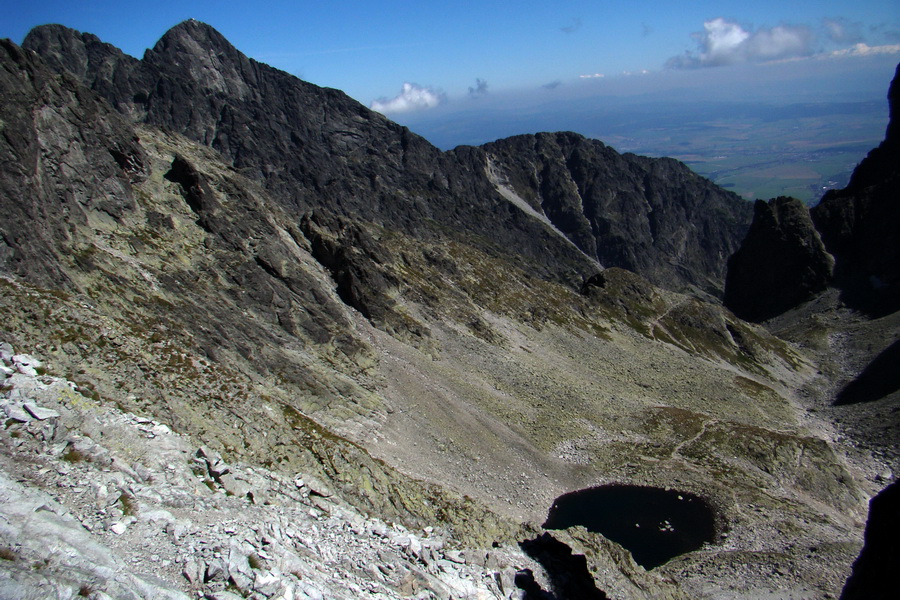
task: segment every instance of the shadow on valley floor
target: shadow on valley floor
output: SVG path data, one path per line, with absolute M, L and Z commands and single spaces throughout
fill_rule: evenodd
M 900 389 L 900 341 L 896 341 L 883 351 L 852 381 L 840 391 L 834 403 L 838 406 L 870 402 L 878 400 Z

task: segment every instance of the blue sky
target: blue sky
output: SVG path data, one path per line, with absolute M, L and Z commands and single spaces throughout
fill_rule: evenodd
M 19 43 L 32 26 L 53 21 L 95 34 L 138 58 L 172 25 L 191 17 L 213 25 L 245 54 L 320 85 L 339 88 L 365 104 L 397 96 L 404 89 L 433 91 L 440 101 L 512 90 L 553 89 L 582 81 L 586 75 L 603 75 L 606 80 L 633 73 L 695 68 L 727 68 L 730 63 L 750 63 L 809 56 L 849 49 L 862 42 L 871 47 L 900 44 L 900 0 L 689 1 L 647 0 L 616 1 L 498 2 L 421 1 L 241 2 L 144 1 L 140 2 L 56 1 L 0 2 L 0 35 Z
M 55 22 L 93 34 L 138 58 L 170 27 L 191 17 L 213 25 L 244 54 L 319 85 L 336 88 L 448 148 L 458 143 L 480 143 L 501 135 L 529 132 L 556 125 L 594 136 L 603 129 L 588 125 L 597 104 L 707 100 L 768 102 L 869 101 L 881 103 L 900 56 L 900 0 L 755 0 L 680 1 L 662 0 L 598 1 L 405 1 L 257 2 L 144 0 L 140 2 L 32 0 L 0 1 L 0 35 L 20 43 L 32 26 Z M 553 117 L 572 111 L 569 121 Z

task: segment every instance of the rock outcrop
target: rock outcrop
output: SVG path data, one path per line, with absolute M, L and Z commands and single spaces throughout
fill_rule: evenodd
M 829 191 L 816 206 L 807 211 L 797 200 L 779 199 L 771 201 L 768 208 L 758 202 L 753 223 L 740 249 L 729 262 L 724 303 L 742 317 L 755 321 L 768 320 L 812 298 L 828 286 L 839 289 L 844 304 L 874 316 L 884 316 L 900 309 L 900 203 L 900 127 L 897 114 L 900 92 L 900 64 L 889 89 L 890 118 L 884 141 L 858 165 L 846 189 Z
M 780 314 L 824 290 L 832 279 L 834 260 L 826 250 L 805 206 L 796 198 L 780 197 L 767 202 L 759 200 L 755 204 L 754 220 L 742 245 L 729 259 L 724 302 L 737 316 L 750 321 L 760 322 Z
M 876 316 L 885 315 L 900 309 L 900 190 L 900 88 L 900 64 L 890 86 L 888 96 L 890 118 L 884 141 L 858 165 L 845 189 L 828 192 L 817 206 L 811 209 L 811 216 L 828 250 L 836 259 L 833 285 L 842 290 L 842 297 L 847 304 Z
M 896 594 L 896 584 L 893 573 L 900 559 L 900 483 L 895 482 L 887 487 L 871 500 L 865 535 L 865 544 L 856 562 L 841 595 L 841 600 L 887 600 Z

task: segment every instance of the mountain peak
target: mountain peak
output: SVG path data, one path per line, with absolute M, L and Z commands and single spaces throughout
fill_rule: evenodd
M 89 74 L 91 60 L 96 61 L 124 55 L 121 51 L 110 44 L 104 43 L 95 35 L 78 31 L 60 24 L 48 24 L 34 27 L 26 36 L 22 44 L 23 48 L 38 53 L 46 61 L 57 68 L 61 67 L 87 82 L 90 78 Z
M 254 70 L 249 59 L 239 51 L 220 33 L 210 25 L 196 20 L 190 19 L 177 24 L 166 32 L 151 50 L 145 53 L 144 60 L 159 71 L 177 79 L 185 78 L 194 81 L 199 87 L 198 91 L 223 94 L 236 98 L 244 98 L 252 92 L 246 80 Z
M 152 52 L 163 54 L 173 51 L 188 52 L 192 53 L 199 49 L 207 51 L 216 51 L 240 54 L 220 32 L 210 25 L 194 19 L 188 19 L 177 24 L 168 30 L 155 45 Z

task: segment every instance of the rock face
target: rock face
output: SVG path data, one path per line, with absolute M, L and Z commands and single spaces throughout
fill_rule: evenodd
M 134 204 L 130 184 L 146 177 L 146 161 L 129 124 L 99 98 L 70 78 L 61 79 L 26 52 L 7 41 L 0 41 L 0 95 L 5 142 L 0 150 L 3 169 L 0 178 L 0 191 L 4 198 L 16 198 L 16 202 L 5 203 L 4 224 L 0 239 L 0 261 L 7 272 L 26 274 L 45 285 L 64 285 L 69 278 L 59 270 L 59 241 L 71 238 L 70 228 L 87 222 L 87 212 L 102 214 L 111 219 L 117 219 Z M 73 137 L 79 137 L 85 145 L 72 146 Z M 34 222 L 43 222 L 45 226 L 35 229 Z
M 740 249 L 729 258 L 724 302 L 736 315 L 744 319 L 757 322 L 776 316 L 825 289 L 833 274 L 833 258 L 827 253 L 805 206 L 796 198 L 780 197 L 767 202 L 757 201 L 752 225 Z
M 139 62 L 93 37 L 57 25 L 34 28 L 22 46 L 38 53 L 54 68 L 71 73 L 131 119 L 175 131 L 220 152 L 242 174 L 262 182 L 269 194 L 295 215 L 314 208 L 360 217 L 418 236 L 434 236 L 433 223 L 468 232 L 495 247 L 515 247 L 517 252 L 532 261 L 537 272 L 561 277 L 573 270 L 594 269 L 589 260 L 572 246 L 555 242 L 543 224 L 522 214 L 498 194 L 484 174 L 483 156 L 478 152 L 443 153 L 422 138 L 335 90 L 321 88 L 245 57 L 212 27 L 196 21 L 186 21 L 169 30 Z
M 721 297 L 726 261 L 745 234 L 750 218 L 750 205 L 692 172 L 684 165 L 672 159 L 655 159 L 619 153 L 600 142 L 571 133 L 543 133 L 514 137 L 487 144 L 483 148 L 494 173 L 537 212 L 545 216 L 584 252 L 606 266 L 624 268 L 640 274 L 656 285 L 679 290 L 690 289 Z
M 778 199 L 771 201 L 768 209 L 757 203 L 754 221 L 740 249 L 730 261 L 726 285 L 725 304 L 739 315 L 754 321 L 769 319 L 811 298 L 827 286 L 839 288 L 844 304 L 874 316 L 883 316 L 900 309 L 900 205 L 897 198 L 900 187 L 900 130 L 897 113 L 900 91 L 900 64 L 889 90 L 890 120 L 884 141 L 859 164 L 846 189 L 828 192 L 818 205 L 807 211 L 796 201 Z
M 834 285 L 843 291 L 843 297 L 848 304 L 875 315 L 884 315 L 900 309 L 900 199 L 900 107 L 900 64 L 890 87 L 888 95 L 890 118 L 884 141 L 867 156 L 855 169 L 847 188 L 829 192 L 811 212 L 812 218 L 828 250 L 836 259 Z

